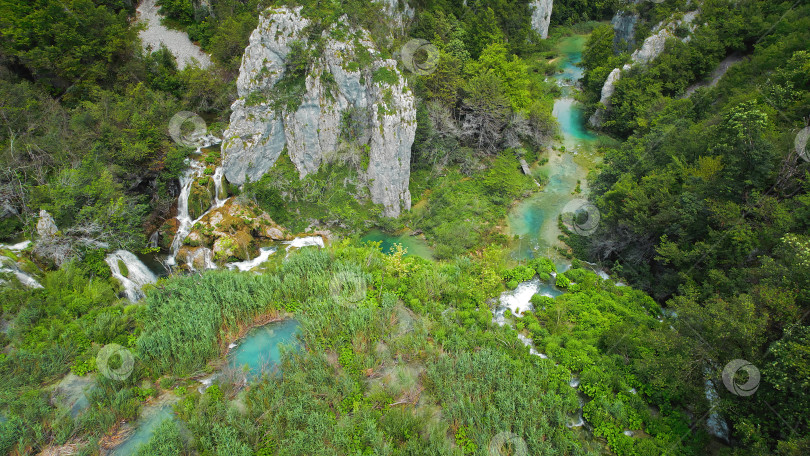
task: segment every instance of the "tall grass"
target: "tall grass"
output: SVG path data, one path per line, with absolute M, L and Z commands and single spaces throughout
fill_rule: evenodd
M 310 303 L 313 297 L 321 299 L 329 294 L 329 284 L 334 274 L 333 260 L 327 250 L 305 249 L 291 255 L 273 274 L 259 275 L 221 271 L 210 271 L 198 276 L 189 276 L 170 280 L 151 290 L 146 296 L 146 308 L 142 316 L 143 326 L 137 345 L 141 358 L 158 374 L 171 372 L 177 375 L 187 375 L 201 369 L 207 361 L 219 355 L 219 342 L 229 330 L 251 322 L 259 315 L 275 311 L 297 311 L 304 305 L 316 306 L 315 302 Z M 344 263 L 337 267 L 342 271 L 349 270 Z M 358 268 L 351 271 L 361 274 Z

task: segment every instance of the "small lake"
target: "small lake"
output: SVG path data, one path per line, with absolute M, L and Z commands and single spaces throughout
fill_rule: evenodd
M 177 401 L 177 397 L 170 397 L 165 399 L 158 404 L 145 407 L 136 423 L 134 432 L 124 441 L 110 452 L 108 456 L 130 456 L 135 454 L 141 446 L 149 442 L 159 425 L 166 420 L 178 420 L 172 408 L 172 404 Z
M 432 250 L 424 239 L 416 236 L 404 235 L 394 235 L 385 233 L 379 230 L 372 230 L 360 239 L 363 243 L 371 241 L 376 242 L 381 242 L 382 253 L 389 254 L 394 244 L 402 244 L 407 250 L 406 255 L 413 255 L 428 259 L 432 259 Z
M 250 377 L 257 377 L 265 370 L 269 369 L 279 364 L 281 357 L 280 345 L 296 345 L 297 341 L 296 337 L 299 331 L 299 322 L 289 319 L 275 322 L 250 330 L 243 338 L 238 341 L 236 346 L 231 349 L 228 355 L 228 364 L 230 368 L 243 369 L 246 365 Z

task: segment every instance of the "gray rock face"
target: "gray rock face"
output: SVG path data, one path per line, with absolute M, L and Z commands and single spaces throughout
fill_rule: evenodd
M 613 43 L 615 51 L 624 51 L 631 49 L 635 46 L 635 25 L 639 18 L 639 14 L 623 11 L 618 11 L 611 20 L 611 24 L 614 30 L 614 39 Z M 623 46 L 621 43 L 627 43 Z
M 675 20 L 666 24 L 662 22 L 655 27 L 651 36 L 646 39 L 640 49 L 636 50 L 631 56 L 634 63 L 646 64 L 653 60 L 661 54 L 665 47 L 666 40 L 671 37 L 675 36 L 675 31 L 680 25 L 685 25 L 689 28 L 690 32 L 694 30 L 695 26 L 691 25 L 697 16 L 698 10 L 685 13 L 682 19 Z M 682 40 L 685 42 L 689 40 L 689 35 Z
M 615 84 L 620 79 L 622 72 L 629 69 L 631 65 L 627 64 L 622 69 L 616 68 L 610 73 L 602 88 L 600 102 L 605 108 L 599 108 L 589 119 L 590 124 L 594 126 L 601 126 L 604 121 L 605 109 L 610 108 L 610 99 L 615 91 Z
M 637 64 L 646 65 L 660 55 L 664 50 L 667 39 L 675 36 L 675 30 L 683 24 L 688 28 L 689 34 L 681 40 L 687 43 L 697 26 L 692 24 L 700 11 L 696 10 L 684 14 L 682 19 L 678 19 L 668 22 L 660 22 L 653 30 L 653 34 L 645 40 L 641 47 L 631 54 L 632 64 L 625 64 L 622 69 L 617 68 L 612 71 L 604 83 L 601 93 L 600 103 L 609 109 L 610 99 L 614 92 L 616 83 L 620 78 L 622 72 Z M 602 127 L 605 113 L 604 109 L 600 108 L 588 119 L 592 127 Z M 616 16 L 612 22 L 616 20 Z
M 548 32 L 552 10 L 553 0 L 533 0 L 529 7 L 532 9 L 532 28 L 540 34 L 543 39 L 548 38 Z
M 37 223 L 37 232 L 40 238 L 48 238 L 52 237 L 57 233 L 58 229 L 52 216 L 45 210 L 41 210 L 39 214 L 39 219 Z
M 323 52 L 309 70 L 305 83 L 305 93 L 297 110 L 289 111 L 284 107 L 276 112 L 273 101 L 264 98 L 285 74 L 285 60 L 294 41 L 307 42 L 303 31 L 310 21 L 300 15 L 299 7 L 269 9 L 263 14 L 244 54 L 237 84 L 239 99 L 233 104 L 230 125 L 223 140 L 224 172 L 228 181 L 238 184 L 259 179 L 276 162 L 285 147 L 301 178 L 317 171 L 326 156 L 338 148 L 342 115 L 351 108 L 373 111 L 364 137 L 369 138 L 370 152 L 367 174 L 372 201 L 384 205 L 386 215 L 397 217 L 403 207 L 410 210 L 410 195 L 408 191 L 410 155 L 416 127 L 414 97 L 396 67 L 396 61 L 381 59 L 366 33 L 337 24 L 322 33 Z M 372 58 L 371 68 L 360 68 L 356 63 L 360 50 L 354 46 L 365 48 Z M 390 74 L 395 75 L 398 82 L 373 80 L 374 71 L 385 66 Z
M 413 19 L 415 11 L 408 3 L 407 0 L 374 0 L 383 4 L 386 12 L 393 22 L 393 25 L 397 27 L 401 32 L 409 21 Z

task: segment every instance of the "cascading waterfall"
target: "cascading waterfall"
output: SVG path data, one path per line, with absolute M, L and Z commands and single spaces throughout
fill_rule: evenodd
M 19 281 L 21 283 L 25 286 L 31 288 L 43 288 L 43 286 L 35 279 L 20 269 L 12 259 L 5 257 L 0 257 L 0 272 L 13 273 Z M 0 279 L 0 284 L 4 282 Z
M 227 266 L 230 269 L 237 269 L 241 271 L 248 271 L 252 269 L 262 263 L 268 260 L 271 255 L 275 253 L 277 249 L 273 248 L 261 248 L 259 256 L 251 260 L 240 262 L 229 263 Z
M 706 421 L 706 428 L 710 434 L 728 443 L 730 439 L 729 432 L 729 426 L 723 417 L 715 409 L 719 408 L 720 402 L 720 397 L 711 378 L 711 370 L 707 367 L 704 368 L 705 382 L 705 396 L 711 407 L 711 411 Z
M 179 223 L 178 229 L 172 242 L 170 255 L 167 260 L 167 264 L 171 266 L 176 265 L 176 258 L 183 241 L 190 231 L 194 221 L 190 218 L 189 211 L 189 199 L 191 188 L 195 180 L 201 176 L 205 167 L 199 162 L 195 161 L 189 161 L 189 167 L 179 178 L 181 190 L 178 199 L 177 208 L 178 212 L 176 217 Z
M 222 167 L 217 167 L 213 175 L 214 184 L 215 186 L 214 203 L 214 207 L 218 208 L 223 206 L 227 200 L 227 193 L 224 187 L 223 183 L 224 171 Z
M 213 204 L 199 218 L 192 220 L 189 213 L 189 199 L 192 187 L 196 179 L 201 177 L 205 169 L 205 165 L 199 161 L 187 159 L 188 168 L 179 179 L 181 189 L 177 205 L 178 212 L 176 217 L 179 223 L 178 229 L 172 241 L 171 251 L 165 263 L 170 266 L 176 266 L 176 258 L 184 240 L 195 224 L 212 210 L 223 206 L 227 200 L 227 194 L 223 185 L 223 171 L 222 167 L 217 167 L 212 176 L 215 187 L 215 192 Z M 211 250 L 202 248 L 198 250 L 195 256 L 202 255 L 205 269 L 216 269 Z M 203 144 L 196 150 L 195 155 L 201 153 L 202 148 L 219 143 L 222 139 L 207 135 L 198 140 Z
M 136 301 L 144 297 L 142 287 L 147 284 L 156 282 L 157 278 L 153 272 L 131 252 L 124 250 L 117 250 L 106 257 L 105 259 L 111 270 L 113 277 L 120 281 L 124 287 L 125 294 L 128 299 L 132 301 Z M 119 266 L 119 261 L 125 265 L 127 271 L 125 275 Z

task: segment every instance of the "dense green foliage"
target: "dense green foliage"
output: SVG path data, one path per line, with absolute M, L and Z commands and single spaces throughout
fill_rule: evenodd
M 415 13 L 395 27 L 382 3 L 363 0 L 159 0 L 166 26 L 183 30 L 213 57 L 212 68 L 179 68 L 167 48 L 141 50 L 132 2 L 121 0 L 0 1 L 0 241 L 33 235 L 38 210 L 48 210 L 58 227 L 51 256 L 0 248 L 0 454 L 38 454 L 66 444 L 83 454 L 103 454 L 144 408 L 178 398 L 173 419 L 161 423 L 138 454 L 292 455 L 296 454 L 487 455 L 497 433 L 514 432 L 533 454 L 696 455 L 700 454 L 797 456 L 810 453 L 808 434 L 810 339 L 810 165 L 794 151 L 794 139 L 810 118 L 810 7 L 807 1 L 703 0 L 693 33 L 680 26 L 658 59 L 621 74 L 603 129 L 619 141 L 603 146 L 604 162 L 589 176 L 588 195 L 602 214 L 598 231 L 587 238 L 561 228 L 574 256 L 605 264 L 630 287 L 599 277 L 574 258 L 566 271 L 542 257 L 515 264 L 502 226 L 512 203 L 542 189 L 522 172 L 519 160 L 541 164 L 556 127 L 550 110 L 562 89 L 545 79 L 555 73 L 556 42 L 564 33 L 589 33 L 580 98 L 592 114 L 608 73 L 630 61 L 631 43 L 616 43 L 613 28 L 605 22 L 620 6 L 641 16 L 633 38 L 636 48 L 656 24 L 695 7 L 694 1 L 556 0 L 549 40 L 541 41 L 530 28 L 530 5 L 526 0 L 410 1 Z M 347 240 L 273 256 L 260 274 L 218 271 L 172 276 L 146 288 L 143 303 L 124 301 L 104 257 L 113 249 L 141 250 L 157 227 L 171 225 L 180 175 L 192 150 L 173 143 L 167 133 L 168 120 L 181 109 L 198 112 L 218 134 L 228 120 L 241 54 L 263 8 L 298 4 L 310 22 L 307 43 L 293 43 L 284 77 L 271 92 L 249 96 L 246 103 L 273 101 L 278 109 L 296 109 L 319 49 L 321 32 L 344 18 L 350 26 L 367 29 L 382 58 L 394 58 L 410 38 L 428 39 L 438 50 L 437 70 L 425 76 L 381 68 L 364 74 L 375 84 L 407 83 L 416 97 L 417 131 L 411 157 L 413 209 L 398 220 L 385 219 L 366 189 L 369 149 L 360 137 L 372 111 L 350 108 L 342 118 L 339 147 L 303 180 L 285 153 L 262 179 L 227 191 L 255 204 L 293 233 L 325 227 L 350 236 L 376 226 L 391 231 L 421 231 L 434 248 L 436 262 Z M 302 329 L 294 350 L 284 349 L 280 365 L 251 381 L 225 366 L 226 347 L 251 327 L 278 318 L 296 318 Z M 720 372 L 733 358 L 749 360 L 761 375 L 756 393 L 740 397 L 724 387 Z M 499 295 L 533 279 L 541 282 L 530 311 L 494 317 Z M 216 150 L 204 153 L 205 173 L 192 187 L 191 214 L 194 219 L 206 209 L 214 186 L 210 176 L 222 158 Z M 133 355 L 134 370 L 119 381 L 105 376 L 96 356 L 111 343 Z M 743 57 L 716 86 L 686 93 L 729 56 Z M 718 415 L 729 424 L 730 442 L 710 438 L 704 424 Z M 85 386 L 86 407 L 76 407 L 66 395 L 72 380 Z M 17 267 L 40 282 L 43 288 L 25 288 L 7 266 Z M 357 68 L 371 65 L 368 49 L 358 49 Z M 214 385 L 200 393 L 198 380 L 215 373 Z M 322 85 L 333 88 L 335 77 L 323 72 Z M 125 359 L 117 354 L 108 367 L 122 366 Z M 717 391 L 717 399 L 707 398 L 707 384 Z M 135 271 L 118 262 L 124 277 Z
M 770 404 L 789 402 L 783 394 L 804 381 L 797 362 L 808 347 L 800 342 L 810 304 L 806 291 L 809 206 L 808 163 L 796 154 L 793 139 L 809 118 L 808 39 L 810 5 L 749 1 L 730 3 L 718 0 L 705 2 L 696 22 L 702 24 L 687 44 L 671 38 L 664 53 L 646 67 L 636 67 L 621 75 L 604 128 L 627 139 L 620 147 L 606 150 L 606 162 L 596 179 L 592 198 L 602 213 L 600 230 L 587 240 L 573 235 L 570 242 L 579 254 L 613 265 L 613 269 L 666 304 L 678 315 L 675 326 L 681 337 L 662 342 L 657 351 L 671 353 L 672 365 L 656 365 L 659 378 L 682 378 L 672 384 L 699 387 L 705 369 L 718 372 L 727 361 L 742 357 L 757 366 L 764 380 L 756 394 L 744 402 L 721 389 L 733 434 L 754 454 L 800 454 L 807 449 L 806 428 L 799 400 L 777 415 L 766 413 Z M 587 97 L 598 100 L 601 83 L 611 68 L 624 62 L 627 56 L 612 54 L 612 32 L 605 27 L 592 34 L 585 57 Z M 702 88 L 684 98 L 685 88 L 707 76 L 724 57 L 738 53 L 747 57 L 732 67 L 715 88 Z M 688 386 L 672 388 L 672 393 L 688 397 Z

